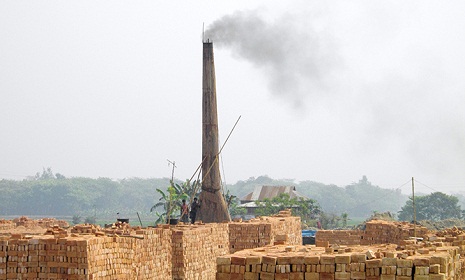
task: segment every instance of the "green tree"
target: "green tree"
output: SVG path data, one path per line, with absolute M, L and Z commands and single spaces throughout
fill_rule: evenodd
M 156 224 L 163 223 L 168 219 L 174 216 L 179 216 L 174 212 L 180 209 L 183 199 L 187 200 L 196 196 L 199 194 L 197 190 L 199 182 L 197 180 L 192 183 L 188 180 L 187 180 L 181 184 L 178 184 L 171 181 L 171 183 L 166 192 L 160 189 L 155 189 L 161 196 L 158 203 L 157 203 L 151 207 L 150 212 L 155 211 L 157 216 Z M 162 208 L 162 212 L 156 211 L 160 207 Z
M 229 189 L 225 194 L 224 192 L 224 198 L 226 202 L 229 212 L 230 216 L 233 217 L 241 216 L 245 215 L 247 211 L 245 208 L 241 207 L 239 207 L 240 200 L 237 197 L 237 196 L 231 194 Z
M 56 178 L 50 166 L 46 170 L 44 167 L 41 175 L 39 172 L 36 173 L 35 178 L 37 180 L 41 180 L 54 179 Z
M 323 212 L 320 214 L 320 218 L 321 226 L 323 229 L 328 229 L 335 228 L 339 227 L 339 223 L 341 219 L 342 218 L 333 213 L 327 213 Z
M 82 217 L 79 215 L 73 215 L 72 219 L 72 223 L 75 225 L 80 224 L 81 222 Z
M 87 224 L 96 224 L 96 217 L 94 216 L 89 216 L 87 217 L 86 217 L 84 222 Z
M 415 196 L 415 204 L 416 220 L 431 220 L 435 221 L 442 220 L 450 218 L 462 218 L 462 211 L 458 202 L 458 198 L 454 196 L 445 194 L 441 192 L 436 192 L 429 195 L 423 196 Z M 408 221 L 413 221 L 413 201 L 411 197 L 401 209 L 398 216 L 399 220 Z
M 345 228 L 347 225 L 348 217 L 348 213 L 345 213 L 345 212 L 341 214 L 342 224 L 343 227 Z
M 280 211 L 287 209 L 291 209 L 295 215 L 300 216 L 303 223 L 308 224 L 313 220 L 315 220 L 321 211 L 319 206 L 316 200 L 311 199 L 297 198 L 290 198 L 289 194 L 283 193 L 271 199 L 265 199 L 262 201 L 257 201 L 256 204 L 258 207 L 255 214 L 265 216 L 276 214 Z

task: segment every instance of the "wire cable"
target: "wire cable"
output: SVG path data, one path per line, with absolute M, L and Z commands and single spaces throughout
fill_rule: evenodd
M 439 191 L 431 187 L 430 187 L 427 185 L 415 179 L 414 180 L 414 181 L 432 190 L 435 192 L 439 192 Z

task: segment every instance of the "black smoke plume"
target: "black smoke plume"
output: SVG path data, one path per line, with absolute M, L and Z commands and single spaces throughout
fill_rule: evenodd
M 234 56 L 244 59 L 263 71 L 268 81 L 269 90 L 273 95 L 280 96 L 288 100 L 293 104 L 297 106 L 301 105 L 306 97 L 313 95 L 318 91 L 327 90 L 327 79 L 334 61 L 334 56 L 328 52 L 328 40 L 323 39 L 310 25 L 290 15 L 283 16 L 278 20 L 271 22 L 265 21 L 258 12 L 246 11 L 239 11 L 223 17 L 213 22 L 205 32 L 204 40 L 210 40 L 220 48 L 227 48 L 231 50 Z

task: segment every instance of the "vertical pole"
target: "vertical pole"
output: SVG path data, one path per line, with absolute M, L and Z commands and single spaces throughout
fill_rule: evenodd
M 412 197 L 413 213 L 414 230 L 414 234 L 415 242 L 416 244 L 416 214 L 415 203 L 414 186 L 414 177 L 412 177 Z
M 140 216 L 138 212 L 136 212 L 140 223 L 141 227 L 143 227 Z

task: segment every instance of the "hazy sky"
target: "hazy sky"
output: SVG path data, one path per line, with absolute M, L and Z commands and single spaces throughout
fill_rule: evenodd
M 48 167 L 66 176 L 125 178 L 132 177 L 169 177 L 171 173 L 167 160 L 176 161 L 175 176 L 180 179 L 189 178 L 201 162 L 202 26 L 205 22 L 205 36 L 214 42 L 221 146 L 239 116 L 243 116 L 222 153 L 223 178 L 228 184 L 265 174 L 276 179 L 310 180 L 343 186 L 359 180 L 364 174 L 374 184 L 384 188 L 398 188 L 413 177 L 431 189 L 444 192 L 465 189 L 465 1 L 346 1 L 257 1 L 113 1 L 0 1 L 0 178 L 22 179 Z

